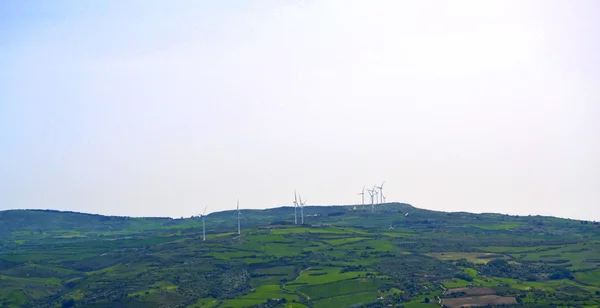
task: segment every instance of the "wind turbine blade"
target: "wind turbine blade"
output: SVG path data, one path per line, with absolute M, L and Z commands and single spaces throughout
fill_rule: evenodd
M 207 206 L 205 206 L 205 208 L 202 214 L 202 216 L 204 216 L 207 209 Z

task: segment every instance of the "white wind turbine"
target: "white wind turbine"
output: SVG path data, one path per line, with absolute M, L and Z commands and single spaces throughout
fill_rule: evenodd
M 368 192 L 370 196 L 371 200 L 371 207 L 373 213 L 374 211 L 374 200 L 375 192 L 376 192 L 375 190 L 367 189 Z
M 293 201 L 294 205 L 294 224 L 297 224 L 297 211 L 298 203 L 296 191 L 294 191 L 294 203 Z
M 206 239 L 205 224 L 205 215 L 206 217 L 205 213 L 207 209 L 207 206 L 206 206 L 203 212 L 200 216 L 202 220 L 203 228 L 203 241 L 207 240 Z
M 241 233 L 241 229 L 240 220 L 242 215 L 239 208 L 239 199 L 238 197 L 237 204 L 237 214 L 238 230 L 238 235 L 242 234 Z
M 372 190 L 374 195 L 374 201 L 376 205 L 378 202 L 378 186 L 375 185 Z
M 303 202 L 300 195 L 298 196 L 299 198 L 299 202 L 301 213 L 301 224 L 304 224 L 304 214 L 303 210 L 304 206 L 305 205 L 307 201 L 306 200 Z
M 385 180 L 380 186 L 376 186 L 373 188 L 378 189 L 379 189 L 380 201 L 380 203 L 384 203 L 383 187 L 385 183 Z
M 364 204 L 365 206 L 364 201 L 365 190 L 364 185 L 361 193 L 358 193 L 358 195 L 361 195 L 362 199 L 361 197 L 362 201 L 362 207 L 364 211 Z

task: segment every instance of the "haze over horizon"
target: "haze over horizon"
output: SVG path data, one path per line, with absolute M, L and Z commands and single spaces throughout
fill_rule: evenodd
M 261 1 L 111 1 L 97 2 L 68 0 L 20 2 L 8 0 L 0 5 L 0 210 L 24 208 L 54 209 L 112 215 L 190 217 L 209 205 L 209 212 L 234 208 L 238 197 L 242 208 L 264 208 L 292 204 L 294 188 L 311 204 L 360 204 L 359 190 L 386 182 L 384 190 L 388 202 L 405 202 L 429 210 L 545 215 L 600 221 L 600 48 L 600 2 L 592 0 L 572 1 Z

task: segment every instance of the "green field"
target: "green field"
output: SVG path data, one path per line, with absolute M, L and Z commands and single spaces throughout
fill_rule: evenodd
M 351 238 L 344 238 L 329 240 L 327 240 L 323 241 L 333 246 L 338 246 L 351 243 L 363 241 L 368 239 L 369 238 L 359 237 L 355 237 Z
M 312 284 L 298 288 L 301 293 L 305 294 L 314 300 L 327 299 L 325 298 L 340 296 L 348 294 L 357 293 L 368 291 L 376 291 L 384 284 L 383 281 L 374 279 L 358 278 L 359 279 L 344 280 L 328 283 L 316 285 Z
M 364 303 L 375 302 L 378 296 L 378 293 L 373 291 L 363 292 L 334 297 L 317 301 L 315 302 L 314 307 L 317 308 L 328 308 L 349 307 L 353 305 Z
M 584 272 L 580 272 L 575 274 L 576 280 L 589 285 L 593 285 L 599 287 L 600 287 L 600 269 L 596 270 L 588 271 Z
M 524 226 L 524 224 L 522 223 L 514 222 L 512 223 L 492 224 L 467 224 L 467 226 L 470 226 L 486 230 L 504 230 L 517 229 Z
M 230 300 L 226 300 L 218 307 L 245 307 L 262 303 L 270 299 L 280 299 L 284 298 L 288 301 L 298 301 L 299 299 L 297 295 L 289 293 L 284 293 L 279 285 L 262 285 L 254 290 L 254 291 L 248 294 L 235 299 Z
M 506 257 L 498 254 L 487 253 L 469 252 L 445 252 L 443 253 L 431 253 L 426 255 L 437 258 L 441 260 L 448 260 L 453 261 L 463 259 L 465 259 L 470 262 L 477 263 L 486 263 L 492 260 L 497 259 L 502 259 Z
M 296 279 L 291 282 L 286 284 L 286 289 L 295 290 L 302 286 L 307 285 L 319 285 L 333 282 L 343 280 L 352 279 L 366 274 L 366 272 L 350 272 L 340 273 L 342 268 L 331 267 L 327 268 L 310 268 L 303 271 L 300 274 Z
M 303 308 L 314 307 L 435 307 L 446 289 L 487 287 L 503 296 L 516 298 L 524 305 L 578 307 L 600 306 L 600 226 L 594 223 L 543 217 L 523 217 L 494 214 L 446 213 L 418 209 L 406 204 L 379 205 L 376 214 L 344 206 L 307 207 L 306 225 L 294 225 L 288 208 L 244 211 L 245 222 L 240 236 L 231 211 L 207 215 L 207 240 L 203 242 L 201 220 L 194 218 L 181 219 L 110 217 L 57 211 L 0 211 L 0 303 L 5 307 L 220 307 Z

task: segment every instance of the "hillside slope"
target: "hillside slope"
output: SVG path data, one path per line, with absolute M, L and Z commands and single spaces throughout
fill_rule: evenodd
M 450 307 L 471 304 L 510 304 L 584 306 L 600 305 L 600 226 L 596 223 L 537 216 L 522 217 L 496 214 L 447 213 L 418 209 L 408 204 L 390 203 L 377 206 L 374 214 L 360 206 L 311 206 L 305 208 L 305 225 L 293 225 L 293 207 L 282 207 L 264 210 L 242 210 L 242 235 L 237 235 L 237 222 L 233 211 L 213 213 L 206 217 L 207 240 L 202 242 L 202 221 L 198 218 L 179 219 L 114 217 L 58 211 L 18 210 L 0 212 L 0 303 L 9 307 L 331 307 L 402 305 L 406 307 L 434 307 L 440 303 Z

